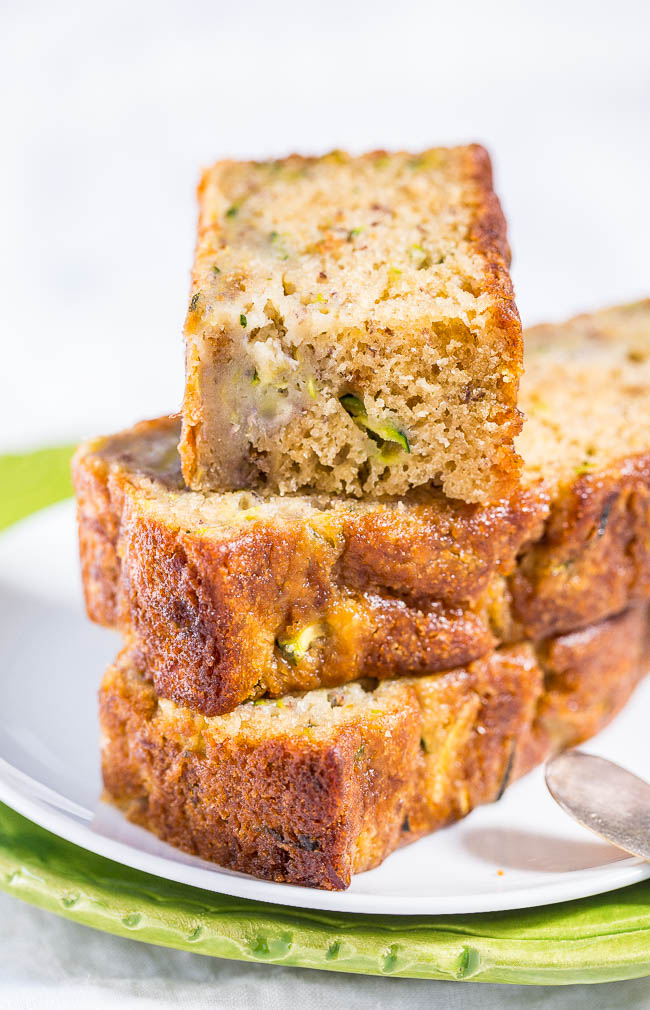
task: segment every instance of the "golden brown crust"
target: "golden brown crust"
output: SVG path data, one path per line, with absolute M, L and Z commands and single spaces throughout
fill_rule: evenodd
M 102 452 L 108 440 L 100 437 L 85 443 L 72 460 L 72 474 L 77 506 L 77 516 L 83 588 L 88 615 L 93 621 L 111 627 L 120 624 L 120 609 L 118 603 L 121 566 L 118 550 L 124 504 L 124 491 L 128 482 L 120 479 L 111 480 L 111 459 Z M 147 469 L 147 456 L 141 452 L 134 456 L 131 451 L 134 441 L 150 439 L 154 445 L 161 438 L 174 444 L 179 428 L 179 419 L 174 415 L 151 421 L 145 421 L 111 439 L 114 451 L 119 453 L 123 473 L 130 467 L 133 473 L 154 476 L 153 471 Z M 182 485 L 179 468 L 178 484 Z
M 121 522 L 121 509 L 115 494 L 111 495 L 108 485 L 108 468 L 104 461 L 89 452 L 82 466 L 75 466 L 74 475 L 81 570 L 87 613 L 91 620 L 111 627 L 119 624 L 117 597 L 120 578 L 120 562 L 116 552 Z
M 495 650 L 468 667 L 432 677 L 424 677 L 411 681 L 420 701 L 421 723 L 421 745 L 424 750 L 424 765 L 418 773 L 413 802 L 401 841 L 405 843 L 459 819 L 476 806 L 499 798 L 509 780 L 517 747 L 531 731 L 537 707 L 543 696 L 543 675 L 529 644 Z
M 475 144 L 467 147 L 467 175 L 475 183 L 477 192 L 474 216 L 470 230 L 470 238 L 485 256 L 485 269 L 484 288 L 495 300 L 491 309 L 491 315 L 496 327 L 506 339 L 507 355 L 508 360 L 516 360 L 516 349 L 521 341 L 521 323 L 514 297 L 514 290 L 509 272 L 511 252 L 507 237 L 507 224 L 499 199 L 493 189 L 492 167 L 488 152 L 482 146 Z M 516 414 L 513 418 L 503 411 L 502 422 L 510 422 L 512 436 L 516 435 L 521 428 L 521 420 Z M 518 383 L 514 382 L 508 386 L 510 394 L 509 405 L 517 405 Z M 514 372 L 517 379 L 521 373 L 520 368 Z M 508 488 L 504 487 L 501 493 L 507 493 Z
M 312 742 L 304 731 L 249 738 L 243 733 L 223 734 L 204 725 L 197 750 L 195 721 L 187 710 L 180 710 L 178 733 L 166 722 L 156 722 L 157 702 L 152 688 L 143 679 L 130 675 L 128 653 L 106 674 L 100 695 L 100 717 L 104 739 L 103 774 L 107 794 L 125 808 L 128 817 L 150 828 L 170 843 L 230 867 L 264 877 L 331 889 L 345 888 L 358 864 L 376 861 L 397 845 L 404 806 L 412 788 L 412 768 L 421 762 L 418 706 L 412 691 L 400 691 L 394 702 L 377 717 L 351 721 L 326 742 Z
M 507 235 L 507 224 L 500 201 L 494 190 L 491 159 L 486 149 L 477 143 L 467 146 L 467 174 L 476 183 L 477 195 L 475 213 L 470 229 L 470 238 L 485 257 L 483 290 L 491 296 L 490 317 L 495 330 L 499 333 L 504 345 L 503 359 L 508 362 L 508 381 L 501 384 L 502 404 L 493 419 L 503 432 L 503 439 L 494 449 L 495 475 L 491 493 L 492 501 L 509 495 L 520 472 L 521 462 L 515 450 L 514 440 L 522 428 L 523 418 L 517 408 L 519 384 L 522 367 L 512 367 L 519 357 L 517 352 L 522 340 L 521 320 L 515 301 L 514 289 L 510 275 L 511 253 Z
M 381 508 L 352 512 L 342 521 L 345 544 L 340 563 L 342 579 L 354 589 L 381 592 L 388 591 L 410 601 L 439 600 L 450 606 L 462 606 L 477 600 L 487 589 L 495 573 L 509 573 L 514 565 L 515 556 L 523 545 L 541 535 L 549 507 L 548 491 L 540 484 L 532 488 L 521 488 L 511 497 L 486 506 L 470 505 L 448 499 L 436 494 L 429 496 L 427 504 L 406 500 L 403 507 L 394 509 Z
M 419 678 L 401 678 L 375 689 L 371 705 L 350 706 L 350 714 L 332 729 L 285 728 L 279 732 L 255 729 L 255 720 L 232 715 L 209 720 L 157 700 L 152 687 L 132 669 L 128 652 L 105 675 L 99 701 L 104 738 L 103 773 L 107 795 L 133 819 L 173 844 L 202 857 L 263 878 L 332 889 L 347 887 L 351 874 L 375 866 L 396 847 L 463 816 L 475 805 L 497 799 L 511 779 L 523 774 L 558 747 L 579 742 L 602 728 L 628 698 L 647 661 L 647 611 L 639 607 L 585 631 L 546 643 L 537 656 L 529 645 L 501 648 L 466 668 Z
M 436 494 L 426 506 L 416 499 L 401 505 L 326 509 L 302 518 L 261 518 L 231 531 L 205 534 L 146 507 L 147 498 L 136 478 L 154 476 L 155 467 L 128 450 L 134 439 L 165 438 L 173 447 L 178 421 L 147 422 L 114 439 L 92 443 L 78 451 L 73 467 L 78 503 L 83 580 L 89 616 L 103 624 L 118 625 L 136 636 L 143 667 L 151 671 L 160 694 L 210 714 L 227 712 L 247 698 L 333 685 L 367 675 L 384 678 L 412 672 L 432 672 L 462 664 L 486 653 L 497 641 L 537 640 L 586 626 L 650 596 L 650 456 L 634 456 L 596 472 L 577 476 L 572 484 L 552 494 L 540 480 L 512 499 L 484 507 L 452 502 Z M 277 640 L 318 622 L 326 624 L 327 634 L 294 666 L 277 647 Z M 178 473 L 172 469 L 171 486 L 181 495 Z
M 150 472 L 134 465 L 127 434 L 79 449 L 72 466 L 79 504 L 80 537 L 87 607 L 91 617 L 135 636 L 143 667 L 151 671 L 158 693 L 211 715 L 226 712 L 248 698 L 338 684 L 365 676 L 384 678 L 412 672 L 431 672 L 466 663 L 488 651 L 495 643 L 488 615 L 488 600 L 495 578 L 512 567 L 517 550 L 540 529 L 548 505 L 543 492 L 521 490 L 513 501 L 475 507 L 433 495 L 429 504 L 326 508 L 305 517 L 260 518 L 224 532 L 187 528 L 169 514 L 152 511 L 140 478 Z M 326 630 L 305 656 L 293 665 L 276 643 L 315 623 Z M 144 422 L 132 431 L 132 441 L 159 437 L 157 422 Z M 104 564 L 105 580 L 99 578 L 100 561 Z
M 650 457 L 649 453 L 627 457 L 599 472 L 583 474 L 556 496 L 542 537 L 527 546 L 509 580 L 513 614 L 519 636 L 536 639 L 583 627 L 650 596 Z
M 550 753 L 574 746 L 598 733 L 623 707 L 650 664 L 648 607 L 644 605 L 632 607 L 620 614 L 576 632 L 548 639 L 536 646 L 536 655 L 544 676 L 544 693 L 539 702 L 531 733 L 520 741 L 513 766 L 513 778 L 524 774 L 541 761 Z

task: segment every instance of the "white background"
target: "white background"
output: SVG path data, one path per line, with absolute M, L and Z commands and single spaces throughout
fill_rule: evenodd
M 354 150 L 481 140 L 494 154 L 497 187 L 508 215 L 519 306 L 525 324 L 650 293 L 650 15 L 647 1 L 527 2 L 375 0 L 185 2 L 122 0 L 99 3 L 3 1 L 0 7 L 2 154 L 0 162 L 0 327 L 3 354 L 0 372 L 0 445 L 16 447 L 99 432 L 178 407 L 182 391 L 181 327 L 187 300 L 195 223 L 194 191 L 200 166 L 225 155 L 260 157 L 346 146 Z
M 223 156 L 264 156 L 347 147 L 353 150 L 482 140 L 493 153 L 497 186 L 509 220 L 518 301 L 525 324 L 650 294 L 650 8 L 647 2 L 414 2 L 410 0 L 275 2 L 77 2 L 0 0 L 1 155 L 0 160 L 0 450 L 54 442 L 108 430 L 179 406 L 182 390 L 181 329 L 187 298 L 195 222 L 194 190 L 201 165 Z M 421 1006 L 649 1007 L 650 982 L 562 991 L 367 980 L 208 961 L 103 937 L 1 898 L 0 1008 L 68 1007 L 76 997 L 86 1006 L 280 1007 Z

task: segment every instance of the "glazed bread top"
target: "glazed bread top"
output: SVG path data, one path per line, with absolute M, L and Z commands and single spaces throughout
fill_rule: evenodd
M 330 493 L 397 494 L 433 481 L 449 494 L 467 501 L 485 501 L 509 490 L 519 471 L 512 441 L 520 426 L 516 400 L 522 357 L 522 338 L 509 275 L 505 221 L 493 190 L 489 157 L 476 145 L 411 154 L 376 152 L 355 158 L 338 151 L 320 158 L 291 157 L 273 162 L 219 162 L 205 173 L 199 188 L 199 230 L 187 324 L 187 379 L 181 452 L 186 483 L 197 490 L 264 487 L 282 494 L 310 487 Z

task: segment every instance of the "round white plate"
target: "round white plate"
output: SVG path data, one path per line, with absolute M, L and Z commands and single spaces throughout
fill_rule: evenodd
M 539 905 L 606 891 L 650 877 L 650 864 L 628 857 L 574 824 L 547 795 L 540 769 L 514 785 L 499 803 L 482 807 L 460 823 L 394 853 L 378 869 L 356 876 L 347 892 L 335 893 L 266 882 L 222 869 L 170 848 L 100 801 L 96 694 L 103 669 L 119 649 L 119 635 L 91 625 L 84 613 L 80 589 L 73 505 L 67 502 L 45 510 L 10 528 L 0 539 L 0 613 L 2 678 L 0 688 L 0 799 L 39 825 L 91 851 L 153 874 L 222 893 L 271 902 L 326 910 L 400 914 L 467 913 Z M 615 723 L 588 745 L 591 751 L 609 757 L 645 777 L 650 773 L 647 725 L 650 720 L 650 677 Z

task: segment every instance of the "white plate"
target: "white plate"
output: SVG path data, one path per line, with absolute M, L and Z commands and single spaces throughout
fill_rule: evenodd
M 276 903 L 337 911 L 412 914 L 490 911 L 543 904 L 603 892 L 650 876 L 650 864 L 626 856 L 573 823 L 546 793 L 540 769 L 514 785 L 500 802 L 477 810 L 459 824 L 439 832 L 391 855 L 378 869 L 356 876 L 347 892 L 335 893 L 265 882 L 225 870 L 179 852 L 125 821 L 115 810 L 98 801 L 100 789 L 96 695 L 101 673 L 120 647 L 117 634 L 90 625 L 82 609 L 73 508 L 68 501 L 41 512 L 9 529 L 0 539 L 0 611 L 2 679 L 0 685 L 0 799 L 41 826 L 92 851 L 156 875 L 219 892 Z M 631 704 L 612 726 L 591 742 L 588 749 L 620 762 L 642 776 L 650 774 L 648 727 L 650 719 L 650 678 L 637 691 Z

